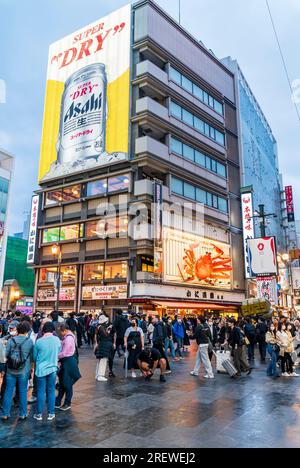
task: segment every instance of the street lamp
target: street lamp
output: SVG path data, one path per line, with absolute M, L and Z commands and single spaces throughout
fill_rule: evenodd
M 56 288 L 57 292 L 56 303 L 56 310 L 59 310 L 59 300 L 60 294 L 61 274 L 61 268 L 62 252 L 59 244 L 54 244 L 51 249 L 52 253 L 52 254 L 58 261 L 58 270 L 56 279 L 57 283 L 57 287 Z

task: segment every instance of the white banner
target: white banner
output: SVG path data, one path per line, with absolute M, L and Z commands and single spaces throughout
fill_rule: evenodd
M 250 275 L 253 279 L 253 277 L 269 275 L 278 275 L 277 262 L 275 241 L 275 237 L 267 237 L 265 238 L 250 239 L 247 241 L 248 247 L 248 251 L 250 271 Z
M 250 268 L 249 263 L 247 243 L 248 239 L 253 239 L 255 235 L 254 232 L 254 224 L 253 217 L 254 213 L 253 208 L 253 199 L 252 192 L 242 194 L 242 217 L 243 227 L 244 249 L 245 271 L 245 276 L 248 280 L 250 277 Z

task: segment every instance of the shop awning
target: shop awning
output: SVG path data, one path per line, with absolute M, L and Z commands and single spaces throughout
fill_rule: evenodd
M 225 305 L 209 303 L 189 302 L 181 302 L 155 301 L 151 301 L 155 306 L 164 308 L 175 309 L 196 309 L 201 310 L 199 309 L 221 310 L 231 310 L 240 306 L 236 305 Z

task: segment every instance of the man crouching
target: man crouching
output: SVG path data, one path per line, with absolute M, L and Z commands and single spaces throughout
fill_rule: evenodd
M 167 364 L 165 359 L 163 358 L 158 350 L 154 348 L 147 348 L 141 352 L 138 356 L 137 362 L 140 369 L 145 378 L 146 381 L 150 381 L 156 369 L 159 368 L 161 373 L 160 378 L 160 382 L 166 382 L 165 375 L 166 368 Z

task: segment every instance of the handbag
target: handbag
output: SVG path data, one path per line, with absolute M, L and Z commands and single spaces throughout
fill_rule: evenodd
M 250 344 L 250 343 L 249 339 L 245 336 L 244 341 L 246 346 L 249 346 Z

